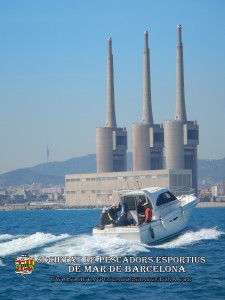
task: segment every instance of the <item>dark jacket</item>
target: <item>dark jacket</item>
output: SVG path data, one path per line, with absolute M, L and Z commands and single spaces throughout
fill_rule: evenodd
M 139 202 L 137 206 L 137 213 L 140 214 L 144 214 L 145 210 L 145 209 L 142 203 Z
M 108 211 L 109 220 L 110 219 L 114 220 L 114 221 L 118 219 L 117 212 L 120 211 L 121 208 L 120 207 L 115 209 L 114 209 L 111 207 Z

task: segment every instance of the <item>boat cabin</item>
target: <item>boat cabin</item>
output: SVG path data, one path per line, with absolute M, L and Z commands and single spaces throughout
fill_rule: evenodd
M 122 208 L 125 207 L 129 224 L 136 225 L 140 224 L 140 219 L 138 213 L 138 205 L 140 205 L 147 202 L 152 210 L 153 216 L 153 220 L 160 218 L 162 213 L 162 209 L 163 209 L 172 205 L 179 202 L 177 198 L 166 188 L 148 188 L 144 189 L 128 192 L 124 194 L 120 195 L 120 204 Z

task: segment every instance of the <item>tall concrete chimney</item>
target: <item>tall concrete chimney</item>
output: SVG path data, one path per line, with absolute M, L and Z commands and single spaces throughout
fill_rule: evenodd
M 113 65 L 112 44 L 112 40 L 110 37 L 108 40 L 107 71 L 107 100 L 106 119 L 106 123 L 105 127 L 101 128 L 101 127 L 96 128 L 96 165 L 97 173 L 112 172 L 119 172 L 126 171 L 127 167 L 127 133 L 126 128 L 118 128 L 116 122 L 115 110 L 114 89 L 114 78 Z
M 180 121 L 187 122 L 186 110 L 185 103 L 184 79 L 183 55 L 183 45 L 181 35 L 181 26 L 180 23 L 177 27 L 178 36 L 176 50 L 176 114 L 175 119 Z
M 142 123 L 150 126 L 153 125 L 152 105 L 151 104 L 151 91 L 150 72 L 150 55 L 148 45 L 148 31 L 144 31 L 144 42 L 143 61 L 143 106 L 142 119 Z
M 151 162 L 150 139 L 150 127 L 153 126 L 153 120 L 151 100 L 151 95 L 150 72 L 150 57 L 148 45 L 148 31 L 144 31 L 144 39 L 143 62 L 143 101 L 142 120 L 142 124 L 133 124 L 132 129 L 133 151 L 133 171 L 147 170 L 151 170 Z
M 114 75 L 113 64 L 112 45 L 112 40 L 111 38 L 112 37 L 108 38 L 108 47 L 107 66 L 107 100 L 106 119 L 106 127 L 115 128 L 117 127 L 116 120 L 115 110 L 114 91 Z

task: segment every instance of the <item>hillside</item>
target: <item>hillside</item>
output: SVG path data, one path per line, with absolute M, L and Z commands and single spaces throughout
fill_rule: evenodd
M 40 164 L 30 168 L 20 169 L 5 173 L 0 176 L 0 187 L 5 187 L 13 185 L 16 186 L 35 183 L 40 183 L 44 186 L 59 184 L 64 184 L 64 178 L 65 174 L 75 174 L 92 173 L 96 172 L 96 154 L 90 154 L 85 156 L 72 158 L 68 160 L 61 162 L 55 162 Z M 199 181 L 204 179 L 208 180 L 212 180 L 212 183 L 216 183 L 225 180 L 225 158 L 217 160 L 199 160 L 198 165 Z M 132 170 L 132 153 L 128 153 L 128 170 Z
M 82 157 L 72 158 L 68 160 L 61 162 L 53 162 L 41 164 L 34 166 L 35 167 L 14 170 L 0 175 L 0 187 L 15 186 L 36 183 L 40 183 L 47 187 L 50 184 L 54 185 L 57 184 L 64 184 L 64 178 L 65 174 L 76 173 L 80 174 L 83 173 L 96 172 L 96 158 L 95 153 L 91 155 L 87 155 Z
M 50 184 L 56 185 L 59 184 L 63 184 L 64 182 L 64 176 L 61 176 L 47 175 L 33 171 L 32 168 L 26 168 L 24 169 L 18 169 L 14 171 L 8 172 L 1 175 L 0 176 L 0 187 L 14 186 L 27 185 L 25 184 L 30 185 L 34 183 L 43 183 L 46 187 Z
M 200 180 L 206 179 L 210 179 L 215 183 L 225 180 L 225 158 L 221 159 L 215 160 L 201 160 L 203 159 L 198 160 L 198 175 Z
M 35 166 L 30 169 L 33 171 L 46 175 L 52 175 L 57 176 L 64 177 L 65 174 L 78 173 L 78 174 L 85 173 L 89 173 L 96 172 L 96 155 L 94 154 L 90 154 L 85 156 L 72 158 L 68 160 L 61 162 L 54 162 L 46 163 Z

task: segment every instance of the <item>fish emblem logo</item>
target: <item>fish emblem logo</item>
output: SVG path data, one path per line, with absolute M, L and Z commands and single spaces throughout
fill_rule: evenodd
M 25 254 L 18 257 L 14 260 L 15 266 L 16 268 L 15 273 L 23 276 L 24 275 L 30 275 L 34 270 L 35 259 L 34 258 L 29 256 L 28 254 Z

